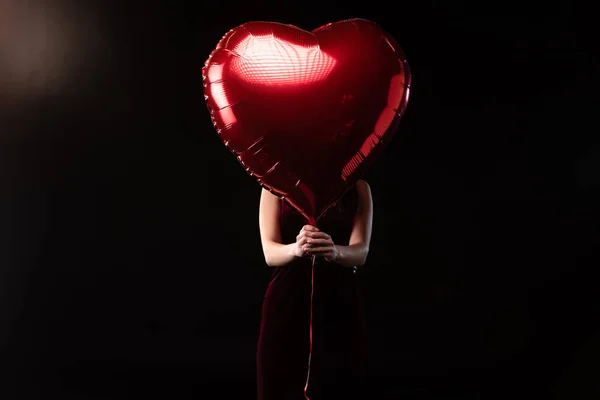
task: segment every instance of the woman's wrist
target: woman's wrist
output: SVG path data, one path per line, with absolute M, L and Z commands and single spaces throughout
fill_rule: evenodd
M 338 245 L 334 245 L 334 257 L 332 261 L 338 263 L 341 261 L 341 251 Z
M 330 258 L 327 256 L 324 257 L 326 261 L 333 263 L 339 263 L 341 257 L 340 252 L 340 250 L 338 246 L 334 244 L 331 258 Z
M 286 244 L 289 256 L 295 259 L 295 258 L 299 258 L 301 257 L 301 253 L 299 251 L 298 247 L 296 243 L 292 243 L 287 245 Z
M 368 247 L 361 245 L 350 245 L 346 246 L 342 245 L 335 245 L 334 257 L 332 261 L 336 262 L 336 263 L 345 267 L 352 268 L 356 266 L 361 266 L 365 263 L 366 257 L 368 253 Z

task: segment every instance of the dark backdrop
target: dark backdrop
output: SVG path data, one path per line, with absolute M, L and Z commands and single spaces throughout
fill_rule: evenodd
M 366 176 L 374 197 L 374 229 L 370 256 L 361 276 L 366 285 L 371 348 L 372 399 L 444 399 L 581 398 L 583 392 L 599 391 L 594 367 L 600 356 L 597 283 L 593 278 L 600 236 L 600 150 L 594 105 L 598 65 L 590 13 L 567 3 L 402 1 L 328 4 L 324 2 L 213 2 L 171 1 L 157 2 L 88 2 L 85 7 L 56 2 L 49 15 L 68 52 L 55 60 L 11 65 L 16 53 L 33 45 L 23 42 L 4 52 L 0 120 L 1 192 L 0 345 L 4 399 L 141 399 L 151 395 L 182 399 L 255 399 L 255 347 L 262 299 L 271 271 L 263 262 L 257 222 L 260 188 L 224 147 L 213 128 L 202 95 L 201 66 L 224 32 L 248 20 L 268 20 L 294 24 L 309 30 L 332 21 L 358 16 L 377 22 L 400 42 L 412 67 L 413 81 L 410 103 L 396 138 Z M 2 30 L 5 48 L 19 38 Z M 31 11 L 21 2 L 22 19 Z M 20 70 L 30 68 L 15 84 Z M 26 23 L 19 34 L 29 33 Z

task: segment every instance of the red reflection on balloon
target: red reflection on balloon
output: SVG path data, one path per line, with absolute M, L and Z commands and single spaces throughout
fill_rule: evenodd
M 215 111 L 220 114 L 224 126 L 230 126 L 237 121 L 234 113 L 231 107 L 225 91 L 223 79 L 223 73 L 224 65 L 214 65 L 209 71 L 208 77 L 213 83 L 211 86 L 211 97 L 216 107 Z
M 375 123 L 374 130 L 364 141 L 360 149 L 344 167 L 342 171 L 342 178 L 345 182 L 376 147 L 380 143 L 384 136 L 389 125 L 389 121 L 393 120 L 398 111 L 397 105 L 403 103 L 403 96 L 408 97 L 408 87 L 405 74 L 399 74 L 391 77 L 390 81 L 386 108 L 383 110 Z
M 308 84 L 326 79 L 335 66 L 335 60 L 323 52 L 318 46 L 306 47 L 293 43 L 288 43 L 272 35 L 248 36 L 232 49 L 240 57 L 233 58 L 231 64 L 231 72 L 250 84 L 272 85 L 297 85 Z

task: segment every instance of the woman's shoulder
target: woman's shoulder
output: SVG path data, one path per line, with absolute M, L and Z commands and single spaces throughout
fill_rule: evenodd
M 370 204 L 372 204 L 372 197 L 370 185 L 366 181 L 361 179 L 362 180 L 357 181 L 355 193 L 356 193 L 357 202 L 363 207 L 370 207 Z
M 363 179 L 359 179 L 355 185 L 358 192 L 370 192 L 370 186 L 367 182 L 367 181 Z
M 370 188 L 368 183 L 364 180 L 360 178 L 355 184 L 348 188 L 346 192 L 342 198 L 352 202 L 356 202 L 356 200 L 361 198 L 366 195 L 370 195 Z

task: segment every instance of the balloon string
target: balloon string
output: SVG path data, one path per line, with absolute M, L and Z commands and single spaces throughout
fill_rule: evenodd
M 314 286 L 314 280 L 315 266 L 316 256 L 314 255 L 312 256 L 311 275 L 311 289 L 310 302 L 309 325 L 309 348 L 308 365 L 307 376 L 305 385 L 304 390 L 304 395 L 306 400 L 310 400 L 307 393 L 309 383 L 310 375 L 312 354 L 313 342 L 313 308 Z

